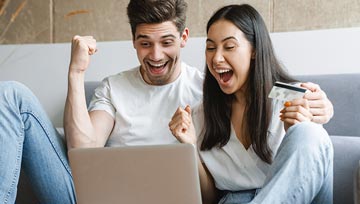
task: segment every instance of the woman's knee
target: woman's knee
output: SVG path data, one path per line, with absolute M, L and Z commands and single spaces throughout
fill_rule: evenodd
M 292 143 L 298 147 L 302 149 L 316 149 L 315 147 L 328 149 L 328 148 L 332 149 L 332 143 L 330 138 L 326 130 L 320 125 L 315 123 L 309 122 L 303 122 L 295 125 L 289 128 L 287 132 L 286 136 L 290 143 Z

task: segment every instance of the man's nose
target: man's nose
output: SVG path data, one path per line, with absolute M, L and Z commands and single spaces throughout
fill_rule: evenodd
M 154 61 L 158 61 L 162 60 L 164 55 L 162 47 L 158 45 L 154 45 L 151 50 L 150 55 L 150 59 Z

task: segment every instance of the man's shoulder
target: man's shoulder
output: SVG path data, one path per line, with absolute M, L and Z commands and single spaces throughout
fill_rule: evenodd
M 127 78 L 136 77 L 136 76 L 139 71 L 139 67 L 135 67 L 133 68 L 132 68 L 125 70 L 122 71 L 112 75 L 106 77 L 105 79 L 108 80 L 112 81 L 113 80 L 118 80 L 122 78 Z

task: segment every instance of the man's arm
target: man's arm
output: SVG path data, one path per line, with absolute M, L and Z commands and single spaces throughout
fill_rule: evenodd
M 88 67 L 90 59 L 90 56 L 96 52 L 96 40 L 91 36 L 87 36 L 83 37 L 79 36 L 74 36 L 72 43 L 71 58 L 68 75 L 68 92 L 65 105 L 64 118 L 64 128 L 68 149 L 80 147 L 102 147 L 105 145 L 106 141 L 110 134 L 114 125 L 114 119 L 106 111 L 93 111 L 88 114 L 85 97 L 84 82 L 84 76 L 85 72 Z
M 294 124 L 304 121 L 311 121 L 320 124 L 324 124 L 328 123 L 333 116 L 334 112 L 332 103 L 327 97 L 325 92 L 321 89 L 319 85 L 309 82 L 305 83 L 302 83 L 301 86 L 311 91 L 306 92 L 303 98 L 301 98 L 286 102 L 284 109 L 281 110 L 281 120 L 285 122 L 285 129 L 286 129 Z
M 312 121 L 316 123 L 323 124 L 324 124 L 328 123 L 333 116 L 334 112 L 333 106 L 331 102 L 327 97 L 326 93 L 322 90 L 321 89 L 319 85 L 309 82 L 305 83 L 302 83 L 301 86 L 310 90 L 310 91 L 305 94 L 304 98 L 307 99 L 310 107 L 310 112 L 312 113 L 313 117 Z

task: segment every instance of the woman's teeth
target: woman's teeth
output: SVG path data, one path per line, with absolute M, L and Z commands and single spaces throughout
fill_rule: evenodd
M 220 69 L 222 70 L 216 70 L 217 73 L 221 74 L 226 72 L 230 72 L 232 70 L 228 69 L 229 70 L 225 69 Z

